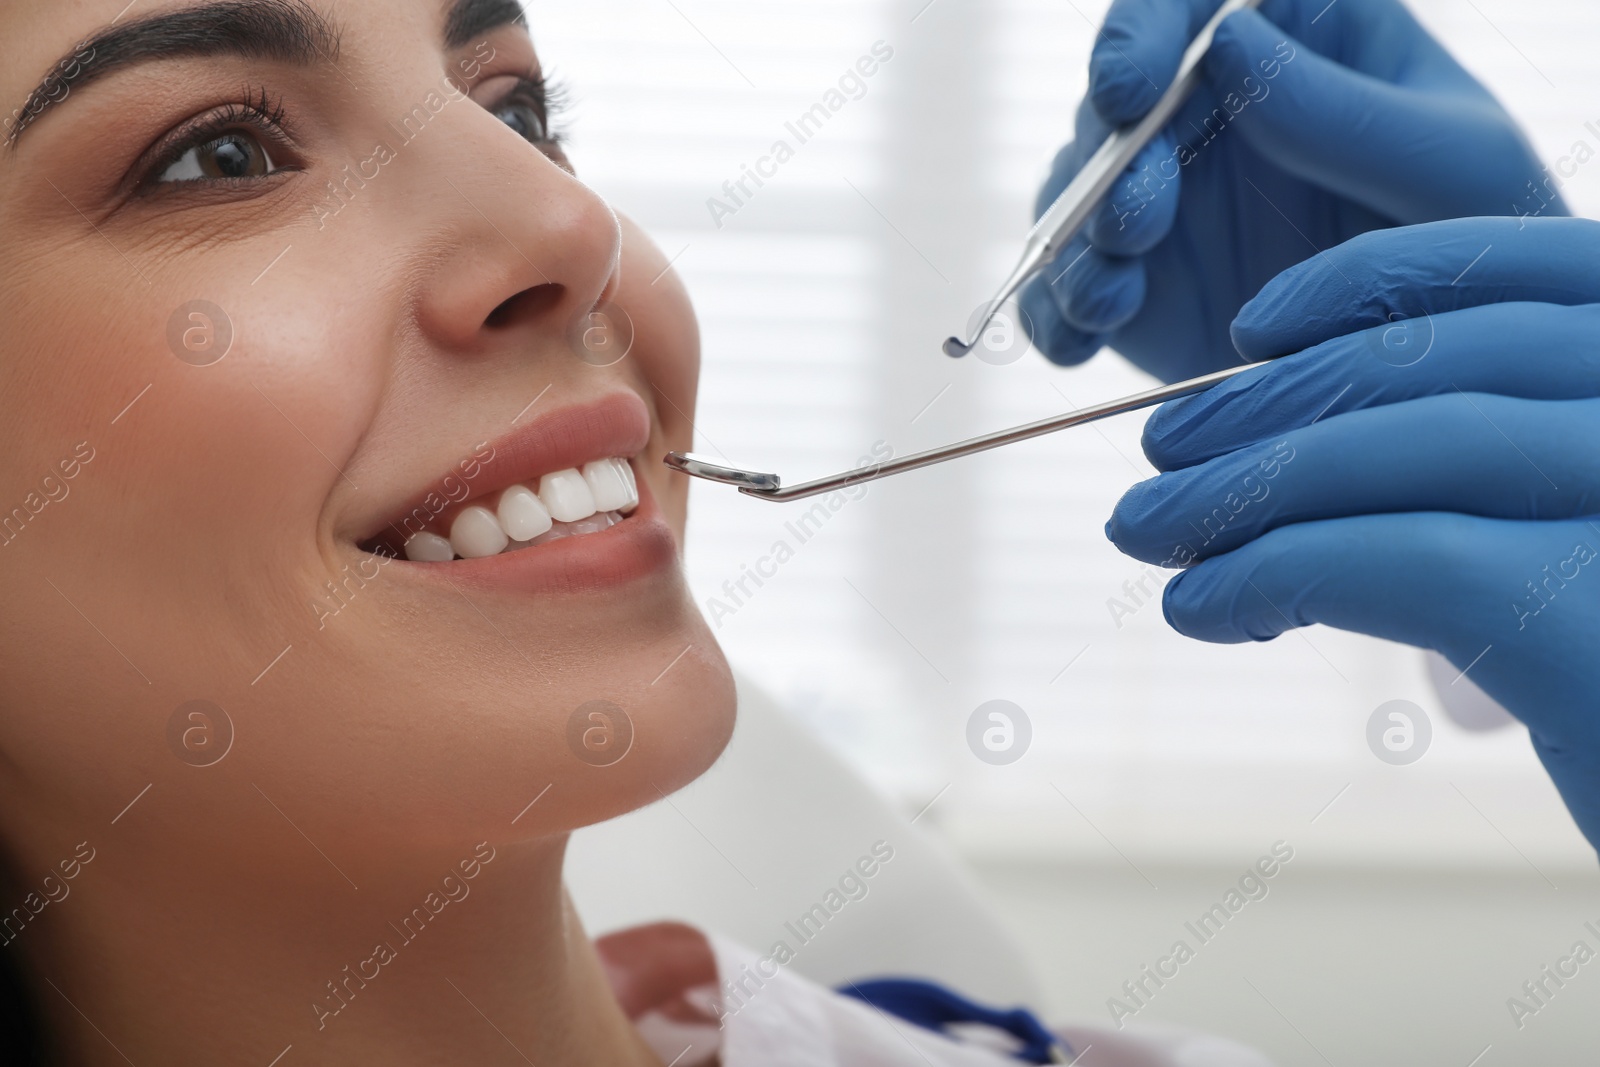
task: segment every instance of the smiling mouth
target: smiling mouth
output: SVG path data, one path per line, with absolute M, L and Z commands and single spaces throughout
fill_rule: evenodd
M 625 521 L 640 505 L 637 477 L 628 458 L 610 457 L 543 475 L 536 481 L 516 484 L 447 508 L 418 530 L 413 522 L 395 521 L 386 533 L 362 543 L 363 550 L 420 563 L 444 563 L 459 559 L 478 559 L 536 548 L 549 542 L 597 533 Z

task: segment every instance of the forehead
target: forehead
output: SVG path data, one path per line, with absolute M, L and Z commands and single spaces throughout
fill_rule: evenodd
M 0 46 L 4 53 L 4 62 L 0 64 L 0 89 L 4 89 L 8 100 L 16 96 L 18 90 L 25 91 L 47 73 L 50 64 L 103 27 L 128 18 L 140 6 L 139 0 L 58 0 L 48 3 L 13 1 L 0 4 Z
M 480 34 L 511 23 L 525 24 L 519 0 L 383 0 L 341 6 L 333 0 L 60 0 L 59 6 L 11 4 L 0 9 L 0 40 L 6 41 L 6 74 L 0 75 L 0 99 L 26 101 L 13 109 L 5 125 L 9 142 L 62 96 L 68 82 L 74 88 L 134 64 L 167 58 L 225 53 L 303 64 L 337 60 L 347 29 L 359 49 L 367 42 L 377 54 L 387 50 L 372 39 L 382 35 L 420 37 L 437 45 L 459 46 Z
M 4 42 L 5 63 L 0 65 L 0 82 L 32 81 L 47 73 L 49 64 L 100 33 L 163 16 L 222 6 L 236 9 L 244 19 L 263 9 L 302 8 L 333 26 L 372 30 L 403 24 L 408 33 L 422 27 L 442 36 L 448 30 L 484 29 L 520 16 L 521 5 L 515 0 L 271 0 L 10 0 L 0 4 L 0 41 Z

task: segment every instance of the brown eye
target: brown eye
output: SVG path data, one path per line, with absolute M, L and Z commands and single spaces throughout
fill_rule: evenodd
M 277 170 L 266 149 L 255 136 L 246 131 L 234 130 L 188 149 L 159 176 L 158 182 L 178 182 L 204 180 L 234 180 L 264 177 Z

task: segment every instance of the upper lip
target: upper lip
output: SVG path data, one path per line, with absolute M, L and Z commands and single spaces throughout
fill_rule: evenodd
M 467 496 L 448 497 L 445 483 L 466 481 L 455 467 L 443 471 L 404 502 L 395 507 L 381 526 L 368 532 L 360 541 L 404 539 L 399 522 L 435 495 L 453 505 L 486 497 L 517 484 L 525 484 L 537 491 L 539 477 L 607 457 L 631 459 L 647 446 L 651 429 L 650 414 L 644 402 L 634 391 L 622 390 L 592 401 L 567 407 L 544 414 L 502 436 L 487 441 L 487 447 L 478 449 L 481 472 L 468 483 Z

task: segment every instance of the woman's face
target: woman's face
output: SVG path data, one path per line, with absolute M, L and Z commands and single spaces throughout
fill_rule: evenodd
M 285 817 L 340 864 L 562 831 L 651 801 L 701 772 L 731 730 L 732 688 L 722 656 L 688 596 L 678 561 L 687 489 L 660 456 L 689 445 L 698 365 L 697 331 L 685 294 L 658 250 L 575 178 L 548 133 L 538 62 L 513 0 L 61 0 L 4 5 L 0 170 L 0 650 L 3 831 L 27 855 L 98 833 L 132 799 L 155 849 L 205 848 L 261 866 L 264 852 L 305 850 L 294 833 L 243 838 L 230 829 Z M 613 457 L 631 461 L 640 502 L 623 521 L 562 524 L 571 535 L 483 558 L 413 563 L 400 547 L 418 529 L 446 539 L 467 507 L 497 508 L 503 490 Z M 473 554 L 494 547 L 495 534 L 475 512 L 454 532 Z M 568 476 L 547 486 L 561 506 L 584 510 L 583 489 Z

